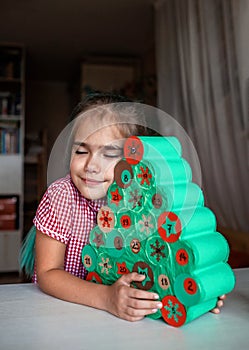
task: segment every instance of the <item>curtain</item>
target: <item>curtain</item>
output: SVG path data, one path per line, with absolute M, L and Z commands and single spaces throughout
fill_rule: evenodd
M 160 0 L 155 2 L 156 42 L 157 69 L 158 83 L 158 107 L 171 115 L 183 126 L 192 140 L 198 153 L 202 171 L 202 184 L 206 205 L 216 214 L 218 225 L 229 228 L 249 232 L 249 163 L 248 114 L 248 96 L 246 97 L 245 85 L 241 80 L 240 72 L 249 72 L 240 68 L 239 63 L 248 61 L 248 56 L 243 58 L 239 57 L 239 50 L 247 45 L 249 32 L 245 36 L 246 42 L 238 42 L 239 25 L 241 21 L 238 16 L 247 13 L 247 24 L 249 20 L 249 2 L 242 0 Z

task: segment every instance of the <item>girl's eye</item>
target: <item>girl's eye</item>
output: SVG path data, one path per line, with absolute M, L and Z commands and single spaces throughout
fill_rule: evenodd
M 104 157 L 109 158 L 118 158 L 122 157 L 122 153 L 123 152 L 119 151 L 117 152 L 107 153 L 109 152 L 104 153 Z
M 120 155 L 116 155 L 107 154 L 103 155 L 107 158 L 116 158 L 120 157 Z
M 78 148 L 77 150 L 76 148 L 75 154 L 79 154 L 80 155 L 84 154 L 88 154 L 88 151 L 87 150 Z
M 74 153 L 79 154 L 87 154 L 89 152 L 84 151 L 80 151 L 78 150 Z

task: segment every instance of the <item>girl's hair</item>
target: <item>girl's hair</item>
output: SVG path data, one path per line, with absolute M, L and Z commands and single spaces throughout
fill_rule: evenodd
M 66 158 L 66 162 L 68 169 L 70 163 L 71 153 L 75 135 L 79 127 L 83 125 L 83 123 L 87 123 L 87 133 L 86 137 L 89 136 L 96 131 L 109 126 L 115 126 L 122 137 L 125 138 L 134 135 L 147 135 L 147 132 L 144 114 L 140 104 L 120 95 L 116 95 L 111 93 L 93 93 L 83 98 L 83 100 L 76 106 L 71 115 L 72 122 L 72 127 L 68 142 Z
M 102 93 L 96 92 L 88 95 L 83 98 L 74 109 L 71 115 L 71 120 L 73 120 L 80 116 L 84 118 L 87 117 L 92 121 L 97 122 L 100 127 L 111 124 L 116 124 L 120 131 L 124 136 L 137 135 L 143 135 L 148 133 L 145 124 L 145 118 L 142 110 L 137 102 L 123 96 L 109 92 Z
M 73 110 L 71 116 L 71 120 L 75 119 L 79 114 L 87 110 L 97 106 L 109 104 L 113 103 L 130 102 L 136 102 L 124 96 L 110 92 L 95 92 L 87 95 L 81 100 Z

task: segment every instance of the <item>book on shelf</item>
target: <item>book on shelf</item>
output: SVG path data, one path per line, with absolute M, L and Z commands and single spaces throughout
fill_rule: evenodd
M 19 127 L 17 122 L 1 122 L 0 120 L 0 154 L 16 154 L 20 152 L 20 144 Z
M 19 92 L 14 93 L 7 91 L 4 91 L 0 92 L 0 114 L 2 117 L 15 116 L 19 116 L 21 113 L 21 107 L 22 109 L 21 102 L 21 97 Z

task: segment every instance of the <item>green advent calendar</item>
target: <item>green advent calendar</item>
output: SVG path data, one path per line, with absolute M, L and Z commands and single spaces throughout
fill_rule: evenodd
M 114 181 L 107 192 L 107 204 L 100 209 L 97 216 L 97 225 L 91 230 L 89 244 L 85 246 L 82 252 L 82 261 L 88 272 L 87 280 L 97 283 L 112 284 L 124 274 L 135 271 L 146 276 L 142 282 L 134 282 L 134 287 L 141 289 L 158 293 L 164 306 L 157 313 L 149 316 L 154 319 L 161 318 L 169 325 L 179 327 L 195 319 L 215 307 L 218 297 L 231 291 L 235 284 L 235 279 L 232 269 L 228 264 L 229 248 L 227 241 L 216 229 L 216 219 L 214 214 L 209 208 L 205 207 L 203 194 L 199 186 L 192 181 L 192 173 L 190 165 L 182 156 L 181 144 L 176 137 L 166 137 L 148 136 L 140 137 L 132 136 L 125 141 L 124 148 L 124 158 L 117 163 L 114 173 Z

